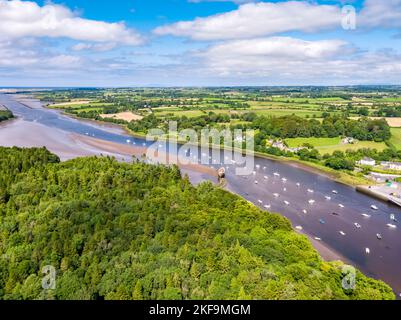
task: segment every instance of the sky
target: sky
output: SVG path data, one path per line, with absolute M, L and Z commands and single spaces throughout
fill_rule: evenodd
M 279 1 L 233 0 L 66 0 L 41 1 L 0 0 L 0 87 L 123 87 L 158 86 L 236 86 L 401 84 L 401 0 L 333 0 Z

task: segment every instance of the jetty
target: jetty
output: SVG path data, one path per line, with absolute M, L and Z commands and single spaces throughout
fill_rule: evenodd
M 356 189 L 357 191 L 368 195 L 372 197 L 382 201 L 391 203 L 401 207 L 401 195 L 396 193 L 394 188 L 387 186 L 357 186 Z

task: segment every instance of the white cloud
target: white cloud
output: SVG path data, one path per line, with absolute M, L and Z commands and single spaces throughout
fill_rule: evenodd
M 383 1 L 371 0 L 365 0 L 364 6 L 359 15 L 359 21 L 361 26 L 369 27 L 401 28 L 401 0 L 387 0 Z
M 193 54 L 198 58 L 199 70 L 205 74 L 213 75 L 220 78 L 222 82 L 238 84 L 244 83 L 249 84 L 277 84 L 281 85 L 298 84 L 347 84 L 380 83 L 400 83 L 401 71 L 401 55 L 396 52 L 381 51 L 372 53 L 360 51 L 340 40 L 306 41 L 287 37 L 259 38 L 257 39 L 229 41 L 219 44 L 213 45 L 206 50 Z M 193 69 L 193 74 L 197 73 Z
M 182 21 L 169 25 L 158 27 L 153 32 L 158 35 L 170 35 L 187 37 L 197 40 L 221 40 L 250 38 L 275 34 L 290 31 L 302 31 L 306 32 L 319 31 L 326 28 L 341 27 L 341 11 L 339 7 L 332 5 L 320 5 L 296 1 L 288 1 L 290 2 L 270 3 L 252 3 L 241 5 L 237 10 L 204 18 L 198 18 L 192 21 Z
M 101 52 L 108 51 L 113 49 L 118 45 L 115 43 L 99 43 L 95 44 L 91 43 L 79 43 L 71 47 L 72 50 L 77 51 L 90 51 Z
M 40 7 L 36 2 L 14 0 L 10 1 L 4 0 L 0 0 L 0 39 L 17 39 L 27 37 L 42 37 L 59 38 L 63 37 L 81 41 L 102 42 L 111 42 L 129 45 L 137 45 L 142 43 L 142 38 L 136 31 L 127 28 L 124 23 L 110 23 L 86 19 L 80 17 L 69 9 L 63 6 L 50 3 Z

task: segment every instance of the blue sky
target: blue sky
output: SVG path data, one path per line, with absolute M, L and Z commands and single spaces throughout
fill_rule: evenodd
M 36 1 L 0 0 L 0 86 L 208 86 L 231 85 L 335 85 L 358 84 L 401 84 L 401 0 L 317 1 L 188 0 L 70 0 Z M 343 11 L 345 5 L 351 5 L 355 10 L 355 29 L 352 11 Z M 344 29 L 343 21 L 349 22 Z

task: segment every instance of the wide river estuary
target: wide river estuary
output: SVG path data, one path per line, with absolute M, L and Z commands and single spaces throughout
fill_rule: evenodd
M 308 236 L 325 259 L 340 259 L 357 267 L 367 275 L 387 282 L 394 290 L 398 296 L 401 292 L 401 225 L 389 218 L 392 213 L 401 222 L 401 208 L 372 198 L 356 191 L 352 188 L 333 181 L 327 177 L 303 169 L 291 164 L 256 157 L 254 172 L 247 176 L 234 175 L 234 164 L 227 165 L 227 188 L 243 197 L 262 209 L 280 213 L 291 221 L 295 230 Z M 87 148 L 88 152 L 77 152 L 70 146 L 73 142 L 72 136 L 90 139 L 98 139 L 106 144 L 112 143 L 127 147 L 127 145 L 146 147 L 153 143 L 130 136 L 122 130 L 85 121 L 80 121 L 63 115 L 56 111 L 44 108 L 38 100 L 0 93 L 0 104 L 10 109 L 18 119 L 6 122 L 0 125 L 0 145 L 9 146 L 45 146 L 65 159 L 80 156 L 100 153 L 98 148 Z M 193 172 L 186 170 L 194 184 L 204 180 L 217 180 L 205 171 Z M 208 168 L 218 169 L 221 165 L 212 161 Z M 113 154 L 110 150 L 106 150 L 102 154 Z M 391 228 L 386 224 L 394 224 L 397 228 Z M 376 206 L 379 210 L 372 210 L 371 205 Z M 382 240 L 377 239 L 377 234 L 381 234 Z

